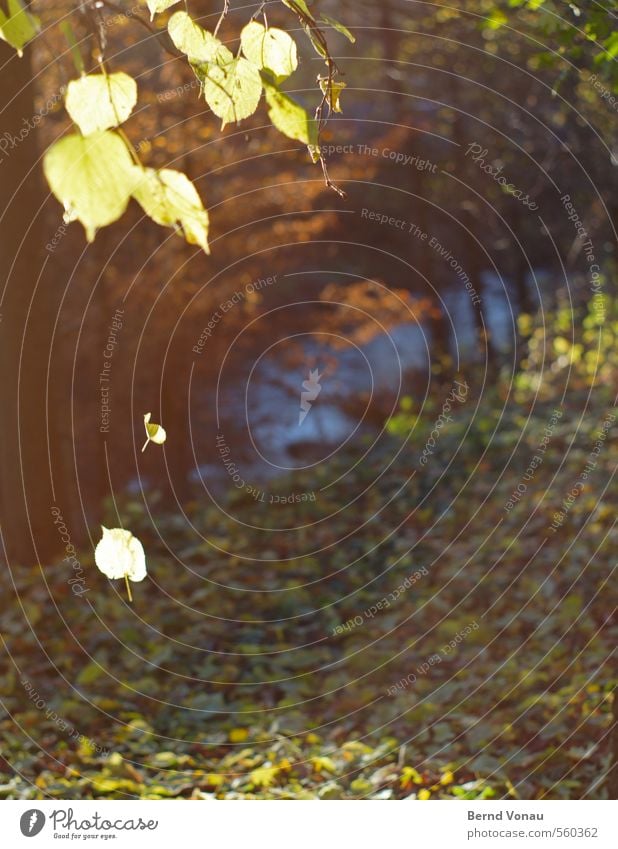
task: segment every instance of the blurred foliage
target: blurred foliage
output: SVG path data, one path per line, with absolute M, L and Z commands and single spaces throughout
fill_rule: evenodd
M 87 590 L 77 598 L 67 584 L 65 563 L 2 577 L 6 608 L 3 631 L 1 794 L 6 798 L 463 798 L 604 798 L 613 682 L 610 665 L 617 629 L 609 616 L 617 601 L 611 584 L 616 543 L 616 490 L 606 487 L 615 469 L 618 446 L 611 431 L 595 468 L 558 535 L 547 532 L 553 515 L 582 468 L 615 392 L 614 304 L 606 315 L 602 359 L 592 375 L 588 355 L 600 329 L 589 316 L 582 321 L 577 340 L 567 337 L 568 312 L 561 306 L 539 326 L 529 320 L 529 354 L 513 398 L 504 379 L 475 399 L 476 373 L 466 372 L 471 394 L 442 433 L 430 465 L 417 468 L 421 447 L 441 402 L 437 396 L 419 416 L 410 398 L 390 423 L 391 440 L 351 470 L 355 458 L 341 453 L 331 463 L 278 482 L 273 492 L 316 491 L 316 502 L 295 503 L 280 513 L 237 491 L 229 494 L 225 513 L 196 500 L 173 515 L 136 499 L 110 506 L 110 520 L 118 508 L 149 551 L 149 573 L 131 610 L 118 590 L 98 573 L 87 550 L 80 559 Z M 559 402 L 550 384 L 569 368 L 569 394 L 552 429 L 543 461 L 527 485 L 526 500 L 505 509 Z M 418 578 L 391 604 L 371 610 L 415 572 Z M 478 625 L 450 651 L 443 647 L 474 621 Z M 324 524 L 320 519 L 346 504 L 355 492 L 355 503 Z M 272 527 L 267 549 L 254 525 Z M 542 382 L 535 379 L 542 347 L 546 356 Z M 395 686 L 415 671 L 414 684 Z M 42 701 L 35 705 L 29 681 Z
M 603 322 L 581 281 L 547 311 L 521 311 L 518 356 L 490 378 L 470 364 L 461 369 L 471 394 L 441 433 L 430 464 L 418 469 L 418 457 L 441 411 L 450 366 L 445 366 L 424 402 L 411 390 L 387 425 L 389 438 L 362 460 L 342 452 L 330 464 L 273 484 L 273 493 L 320 492 L 315 502 L 294 503 L 279 513 L 236 491 L 228 495 L 225 514 L 195 497 L 171 511 L 162 498 L 114 497 L 103 520 L 113 527 L 120 515 L 147 547 L 149 571 L 132 608 L 95 567 L 91 547 L 81 554 L 86 590 L 80 598 L 70 589 L 66 562 L 3 575 L 0 794 L 7 798 L 574 798 L 606 796 L 616 626 L 607 615 L 615 609 L 616 489 L 611 487 L 618 449 L 612 433 L 559 535 L 547 531 L 553 517 L 586 462 L 600 424 L 615 401 L 618 320 L 614 278 L 606 275 Z M 383 231 L 376 256 L 363 255 L 358 246 L 376 239 L 367 222 L 344 216 L 298 147 L 285 142 L 271 159 L 275 131 L 250 122 L 246 134 L 205 124 L 191 71 L 177 60 L 163 63 L 155 42 L 135 36 L 135 23 L 118 14 L 107 35 L 139 82 L 144 111 L 126 127 L 130 143 L 157 170 L 180 163 L 198 184 L 208 175 L 215 250 L 208 260 L 174 239 L 165 244 L 133 206 L 127 214 L 148 263 L 124 240 L 125 229 L 109 228 L 77 263 L 81 242 L 69 231 L 54 257 L 59 279 L 78 277 L 84 284 L 67 292 L 64 342 L 77 363 L 70 402 L 80 406 L 71 461 L 98 496 L 127 481 L 128 425 L 163 389 L 170 464 L 179 475 L 187 406 L 177 391 L 192 364 L 186 349 L 226 293 L 262 275 L 298 271 L 297 252 L 345 270 L 352 282 L 343 303 L 377 309 L 365 282 L 376 279 L 398 299 L 381 298 L 389 329 L 405 304 L 435 321 L 436 299 L 413 273 L 418 266 L 440 288 L 443 281 L 408 234 Z M 411 194 L 466 215 L 498 268 L 508 268 L 519 246 L 485 210 L 481 197 L 507 216 L 533 263 L 549 263 L 547 241 L 534 216 L 521 218 L 495 183 L 469 171 L 470 193 L 447 177 L 463 166 L 452 150 L 480 142 L 547 207 L 555 241 L 568 253 L 575 234 L 551 186 L 539 185 L 530 163 L 540 163 L 572 194 L 605 261 L 615 252 L 606 226 L 616 210 L 609 151 L 588 131 L 587 120 L 610 140 L 613 115 L 586 77 L 595 72 L 615 86 L 611 17 L 597 3 L 467 1 L 456 8 L 410 3 L 346 4 L 346 21 L 358 28 L 355 55 L 345 56 L 347 114 L 325 130 L 325 142 L 352 145 L 351 155 L 332 155 L 333 176 L 348 188 L 351 208 L 374 206 L 402 218 L 426 214 L 425 230 L 452 235 L 452 224 L 426 203 L 410 211 Z M 115 362 L 115 417 L 123 426 L 110 436 L 108 459 L 89 416 L 109 320 L 120 301 L 126 307 L 122 355 Z M 305 292 L 292 275 L 284 287 L 243 303 L 195 371 L 204 388 L 202 408 L 212 407 L 208 386 L 231 335 L 256 314 Z M 506 509 L 557 408 L 562 410 L 545 456 L 526 488 L 526 500 Z M 387 694 L 472 621 L 480 627 L 408 686 Z M 385 159 L 385 149 L 431 159 L 446 175 L 440 180 Z M 427 572 L 385 610 L 364 614 L 422 568 Z M 65 129 L 63 116 L 53 109 L 41 131 L 50 145 Z M 159 452 L 147 451 L 141 479 L 156 474 Z M 300 89 L 315 83 L 312 64 L 299 64 Z M 43 85 L 57 89 L 63 78 L 54 64 Z M 365 324 L 346 329 L 363 343 L 371 332 Z M 471 262 L 478 244 L 455 243 Z M 44 45 L 35 59 L 41 68 L 50 62 Z M 252 525 L 271 528 L 267 544 Z M 571 119 L 569 99 L 585 117 Z M 378 152 L 360 155 L 358 141 Z M 127 329 L 144 326 L 143 340 Z M 596 191 L 581 177 L 580 162 Z
M 538 53 L 539 62 L 548 66 L 559 66 L 570 65 L 573 69 L 584 70 L 601 75 L 609 81 L 614 90 L 618 92 L 618 68 L 615 60 L 618 55 L 618 34 L 613 13 L 618 7 L 615 0 L 603 4 L 590 0 L 579 2 L 566 2 L 562 0 L 505 0 L 490 13 L 487 25 L 490 29 L 498 29 L 504 26 L 522 23 L 527 30 L 546 39 L 546 49 Z M 520 12 L 514 22 L 509 10 Z

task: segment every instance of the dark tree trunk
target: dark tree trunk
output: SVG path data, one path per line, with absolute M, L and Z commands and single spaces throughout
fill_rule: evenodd
M 42 220 L 43 193 L 36 128 L 31 125 L 35 113 L 30 50 L 20 59 L 6 43 L 0 41 L 0 64 L 3 68 L 0 96 L 3 132 L 16 143 L 0 153 L 0 185 L 2 201 L 2 226 L 0 244 L 1 286 L 0 361 L 2 369 L 0 383 L 0 517 L 4 544 L 11 562 L 26 564 L 42 562 L 62 547 L 50 510 L 58 501 L 61 484 L 60 479 L 51 480 L 50 455 L 54 452 L 56 424 L 61 411 L 47 408 L 46 398 L 48 362 L 53 375 L 55 362 L 49 360 L 55 311 L 49 277 L 43 273 L 45 253 Z
M 481 353 L 486 359 L 488 370 L 492 372 L 498 367 L 498 355 L 487 324 L 486 316 L 483 312 L 483 291 L 482 276 L 483 236 L 468 195 L 462 194 L 460 208 L 456 213 L 460 224 L 460 233 L 459 246 L 461 263 L 481 301 L 481 305 L 473 304 L 474 316 Z M 465 118 L 461 111 L 456 111 L 453 123 L 452 138 L 459 146 L 460 151 L 464 151 L 466 146 Z M 476 175 L 470 168 L 468 159 L 463 159 L 461 166 L 462 181 L 473 188 Z M 458 80 L 452 80 L 454 106 L 463 109 L 465 98 L 463 90 Z
M 386 86 L 390 93 L 392 107 L 395 115 L 401 110 L 401 98 L 402 88 L 400 80 L 400 70 L 397 62 L 401 38 L 395 21 L 393 5 L 391 0 L 382 0 L 380 7 L 380 23 L 382 38 L 383 52 L 386 81 Z

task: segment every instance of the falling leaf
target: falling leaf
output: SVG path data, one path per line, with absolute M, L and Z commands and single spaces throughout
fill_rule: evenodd
M 142 448 L 142 452 L 144 452 L 149 442 L 151 441 L 159 445 L 164 443 L 166 439 L 166 430 L 158 424 L 152 423 L 150 421 L 151 417 L 151 413 L 149 412 L 144 415 L 144 424 L 147 438 Z
M 110 579 L 125 579 L 129 601 L 133 601 L 128 581 L 140 582 L 145 578 L 147 573 L 144 550 L 142 544 L 130 531 L 118 528 L 108 529 L 102 526 L 103 535 L 95 549 L 95 562 L 100 571 Z

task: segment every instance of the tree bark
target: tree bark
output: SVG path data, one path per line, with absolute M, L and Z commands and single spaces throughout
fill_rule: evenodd
M 53 452 L 58 410 L 47 414 L 47 374 L 54 320 L 53 290 L 44 275 L 45 256 L 42 211 L 43 194 L 36 129 L 32 122 L 35 116 L 34 85 L 29 48 L 21 60 L 7 44 L 0 42 L 0 64 L 3 68 L 0 98 L 4 134 L 0 152 L 0 188 L 2 200 L 2 237 L 0 241 L 0 364 L 0 524 L 5 550 L 10 562 L 26 565 L 42 562 L 63 547 L 55 527 L 51 510 L 57 504 L 59 480 L 52 481 L 49 452 Z

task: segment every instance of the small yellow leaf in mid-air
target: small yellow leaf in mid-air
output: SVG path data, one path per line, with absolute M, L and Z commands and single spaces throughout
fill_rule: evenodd
M 142 448 L 142 453 L 144 452 L 150 440 L 156 444 L 163 444 L 166 439 L 166 430 L 158 424 L 150 423 L 151 413 L 149 412 L 144 415 L 144 424 L 147 438 Z

